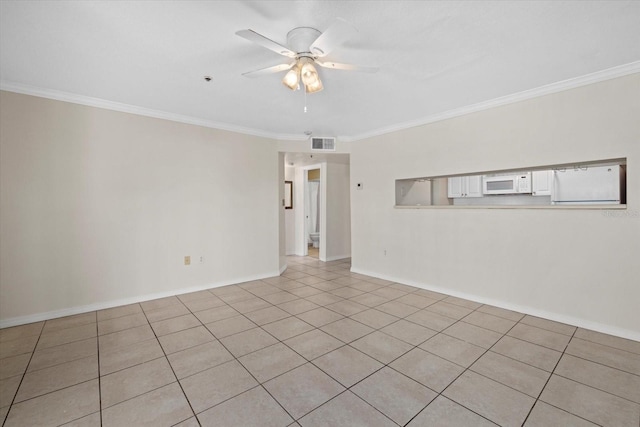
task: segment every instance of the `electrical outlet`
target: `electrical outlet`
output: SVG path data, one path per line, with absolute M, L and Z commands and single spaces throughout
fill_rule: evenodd
M 191 264 L 191 261 L 190 256 L 185 256 L 184 259 L 184 265 L 187 266 Z
M 199 260 L 200 264 L 203 264 L 204 262 L 204 257 L 202 256 L 200 256 Z

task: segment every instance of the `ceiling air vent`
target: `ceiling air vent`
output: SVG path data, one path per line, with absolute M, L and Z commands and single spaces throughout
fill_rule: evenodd
M 312 150 L 335 151 L 336 138 L 332 137 L 311 137 L 311 146 Z

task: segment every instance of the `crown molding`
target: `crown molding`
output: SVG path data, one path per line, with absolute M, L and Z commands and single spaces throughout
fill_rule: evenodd
M 308 139 L 306 135 L 290 134 L 280 134 L 224 123 L 157 110 L 92 97 L 61 91 L 37 87 L 6 81 L 0 81 L 0 90 L 66 102 L 93 107 L 171 121 L 254 136 L 278 140 L 284 140 L 299 141 Z
M 436 114 L 415 120 L 399 123 L 391 126 L 375 129 L 355 136 L 335 135 L 342 142 L 352 142 L 424 125 L 460 116 L 563 91 L 640 72 L 640 61 L 629 63 L 579 77 L 573 78 L 490 100 Z M 45 98 L 138 115 L 233 132 L 254 136 L 285 141 L 304 141 L 309 137 L 296 134 L 281 134 L 218 122 L 157 110 L 60 91 L 4 81 L 0 81 L 0 90 Z
M 350 137 L 341 137 L 342 142 L 352 142 L 382 135 L 428 124 L 464 115 L 522 101 L 592 84 L 640 72 L 640 61 L 637 61 L 586 75 L 554 83 L 483 102 L 443 112 L 419 119 L 377 129 Z

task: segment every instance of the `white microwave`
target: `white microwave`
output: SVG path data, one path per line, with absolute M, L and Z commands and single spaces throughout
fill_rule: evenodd
M 487 195 L 510 194 L 526 194 L 532 192 L 531 185 L 531 175 L 530 171 L 525 173 L 493 176 L 487 175 L 483 176 L 483 194 Z

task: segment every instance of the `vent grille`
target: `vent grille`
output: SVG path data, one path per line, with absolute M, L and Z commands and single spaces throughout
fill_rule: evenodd
M 337 150 L 335 149 L 336 139 L 333 137 L 311 137 L 311 146 L 312 150 L 333 151 Z

